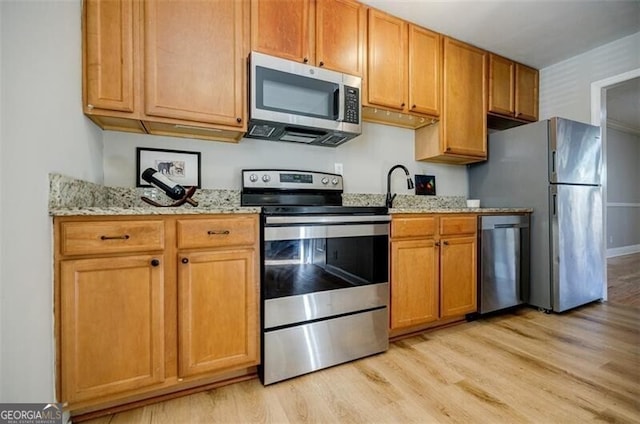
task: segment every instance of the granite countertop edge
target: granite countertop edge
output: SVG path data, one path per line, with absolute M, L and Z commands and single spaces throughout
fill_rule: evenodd
M 145 207 L 92 207 L 62 208 L 52 209 L 48 211 L 51 216 L 115 216 L 138 215 L 186 215 L 209 214 L 256 214 L 261 212 L 261 207 L 224 206 L 218 207 L 169 207 L 165 208 Z
M 450 213 L 472 213 L 479 214 L 502 213 L 532 213 L 534 209 L 530 208 L 457 208 L 430 208 L 419 207 L 415 208 L 393 208 L 389 209 L 389 214 L 435 213 L 439 213 L 443 214 Z
M 261 212 L 261 207 L 223 206 L 217 207 L 172 207 L 164 208 L 142 207 L 93 207 L 61 208 L 51 209 L 48 213 L 52 216 L 116 216 L 139 215 L 186 215 L 209 214 L 256 214 Z M 388 211 L 390 215 L 397 214 L 438 213 L 440 214 L 473 213 L 478 214 L 501 213 L 533 213 L 533 208 L 438 208 L 416 207 L 414 208 L 392 208 Z

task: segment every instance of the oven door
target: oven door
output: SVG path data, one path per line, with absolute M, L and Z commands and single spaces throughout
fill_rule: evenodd
M 301 216 L 289 217 L 267 216 L 264 223 L 262 293 L 265 302 L 263 328 L 267 329 L 367 310 L 387 307 L 389 294 L 388 281 L 389 216 Z

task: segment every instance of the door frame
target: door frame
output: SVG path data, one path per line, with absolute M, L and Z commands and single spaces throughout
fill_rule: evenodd
M 608 296 L 607 271 L 607 251 L 606 247 L 607 233 L 607 136 L 607 117 L 606 92 L 608 88 L 640 76 L 640 67 L 611 77 L 600 80 L 591 83 L 591 124 L 596 125 L 601 127 L 602 139 L 602 161 L 603 165 L 602 176 L 602 180 L 603 194 L 602 198 L 604 234 L 603 264 L 605 264 L 604 269 L 603 294 L 604 292 L 603 300 L 607 300 Z

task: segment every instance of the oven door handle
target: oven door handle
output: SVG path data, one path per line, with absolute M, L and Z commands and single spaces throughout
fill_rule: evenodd
M 296 240 L 323 238 L 359 237 L 378 236 L 388 236 L 389 232 L 389 225 L 386 223 L 368 223 L 370 224 L 325 225 L 318 225 L 302 226 L 298 225 L 292 226 L 277 226 L 264 228 L 264 241 L 271 241 Z
M 294 224 L 298 225 L 303 224 L 333 224 L 356 223 L 372 223 L 389 222 L 391 218 L 389 215 L 373 215 L 369 216 L 359 215 L 350 215 L 346 216 L 342 215 L 329 215 L 319 216 L 316 215 L 312 216 L 267 216 L 265 221 L 266 225 L 281 225 Z

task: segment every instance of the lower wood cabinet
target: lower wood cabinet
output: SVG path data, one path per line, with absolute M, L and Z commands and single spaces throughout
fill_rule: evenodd
M 464 316 L 477 310 L 476 278 L 477 270 L 477 216 L 471 215 L 405 214 L 407 215 L 393 215 L 391 226 L 391 296 L 390 327 L 392 331 L 410 328 Z
M 233 214 L 153 217 L 59 217 L 54 219 L 55 239 L 55 308 L 58 367 L 57 372 L 57 400 L 64 403 L 73 415 L 155 396 L 254 373 L 259 360 L 259 236 L 258 215 Z
M 61 333 L 60 364 L 63 400 L 71 403 L 155 385 L 164 381 L 164 288 L 163 255 L 146 255 L 66 260 L 60 262 L 60 282 L 61 304 L 59 315 Z
M 240 366 L 254 365 L 258 356 L 258 327 L 257 292 L 255 288 L 256 274 L 255 250 L 250 249 L 243 250 L 199 252 L 179 255 L 178 276 L 179 364 L 179 377 L 185 377 Z

